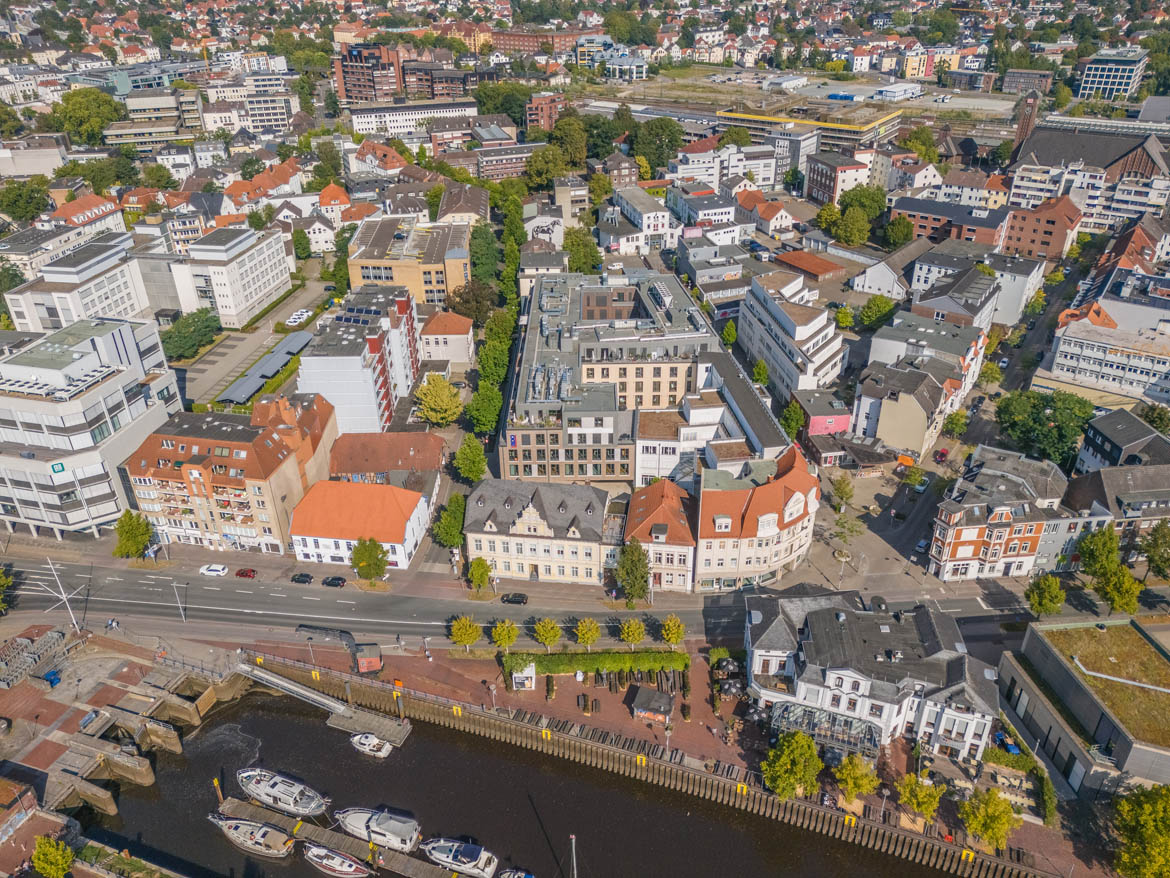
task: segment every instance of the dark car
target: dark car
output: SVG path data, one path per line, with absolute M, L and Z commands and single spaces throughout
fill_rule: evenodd
M 526 605 L 528 601 L 528 596 L 523 593 L 507 593 L 500 598 L 501 602 L 507 604 Z
M 942 464 L 946 462 L 949 454 L 949 449 L 944 448 L 937 451 L 934 456 L 935 463 Z
M 986 401 L 986 397 L 982 395 L 978 395 L 974 400 L 972 404 L 976 409 L 981 409 Z
M 298 584 L 311 584 L 313 581 L 313 575 L 303 572 L 294 574 L 291 577 L 291 582 Z
M 336 286 L 333 284 L 326 284 L 323 288 L 325 292 L 333 292 L 336 290 Z
M 335 587 L 339 588 L 344 586 L 346 582 L 345 578 L 338 576 L 331 576 L 333 577 L 328 577 L 322 580 L 322 584 L 327 587 Z
M 236 571 L 235 576 L 241 578 L 254 579 L 257 575 L 257 570 L 250 568 L 241 568 Z

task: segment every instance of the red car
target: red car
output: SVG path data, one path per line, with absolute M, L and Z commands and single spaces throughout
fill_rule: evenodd
M 935 453 L 934 458 L 935 463 L 942 464 L 946 461 L 950 450 L 944 448 Z
M 239 578 L 243 578 L 252 579 L 256 577 L 257 571 L 251 568 L 241 568 L 236 571 L 235 576 Z

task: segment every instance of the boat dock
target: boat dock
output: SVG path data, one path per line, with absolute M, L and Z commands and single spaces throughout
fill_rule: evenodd
M 219 807 L 220 812 L 232 817 L 264 822 L 277 827 L 297 839 L 311 841 L 350 855 L 364 862 L 369 862 L 371 850 L 376 850 L 380 856 L 382 868 L 405 878 L 449 878 L 451 872 L 425 860 L 383 848 L 377 848 L 352 836 L 335 830 L 329 829 L 235 798 L 225 798 Z

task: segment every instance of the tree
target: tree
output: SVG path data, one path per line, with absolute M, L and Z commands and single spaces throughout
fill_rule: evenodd
M 491 639 L 496 647 L 504 650 L 506 654 L 510 651 L 510 647 L 517 641 L 519 632 L 518 627 L 511 619 L 503 619 L 496 622 L 491 631 Z
M 959 439 L 964 435 L 968 428 L 969 417 L 967 411 L 960 409 L 948 415 L 944 420 L 942 430 L 945 435 L 955 439 Z
M 622 547 L 619 553 L 615 574 L 615 579 L 622 588 L 626 599 L 627 606 L 632 609 L 635 601 L 646 599 L 649 593 L 649 562 L 647 554 L 636 537 L 632 537 Z
M 0 568 L 0 614 L 6 613 L 10 607 L 9 603 L 8 592 L 14 584 L 14 578 L 2 568 Z
M 765 784 L 781 799 L 790 799 L 800 790 L 807 794 L 817 787 L 819 774 L 824 765 L 817 754 L 817 748 L 812 738 L 800 731 L 790 731 L 780 735 L 775 746 L 771 748 L 760 769 Z
M 9 180 L 0 191 L 0 212 L 17 222 L 30 222 L 50 207 L 48 191 L 48 180 L 44 177 L 39 175 L 26 181 L 20 180 Z
M 834 226 L 832 233 L 836 239 L 847 246 L 858 246 L 866 242 L 870 233 L 870 222 L 862 208 L 854 206 L 847 209 L 844 213 L 841 220 Z
M 103 132 L 110 124 L 126 117 L 126 107 L 110 95 L 95 87 L 72 90 L 64 93 L 59 103 L 54 103 L 47 118 L 48 130 L 64 131 L 76 143 L 83 143 L 89 146 L 99 146 L 102 142 Z
M 483 478 L 487 468 L 486 459 L 482 444 L 473 434 L 466 434 L 454 457 L 454 464 L 461 477 L 470 483 L 476 482 Z
M 780 424 L 790 439 L 794 439 L 806 425 L 806 416 L 804 411 L 796 400 L 792 398 L 780 416 Z
M 478 642 L 483 636 L 482 626 L 467 615 L 463 615 L 451 620 L 449 638 L 454 644 L 464 646 L 467 653 L 471 646 Z
M 608 175 L 600 173 L 595 173 L 589 180 L 588 186 L 591 203 L 595 209 L 604 202 L 613 192 L 612 181 Z
M 420 416 L 431 425 L 444 428 L 454 422 L 459 415 L 462 408 L 458 391 L 444 378 L 436 374 L 428 374 L 416 393 Z
M 922 816 L 928 824 L 932 821 L 943 796 L 947 789 L 945 784 L 938 783 L 928 784 L 918 775 L 914 773 L 909 773 L 896 782 L 895 787 L 898 793 L 900 803 L 905 807 Z
M 853 802 L 858 795 L 868 795 L 878 788 L 879 781 L 874 767 L 858 753 L 853 753 L 843 759 L 833 771 L 834 776 L 841 790 L 846 802 Z
M 448 308 L 457 314 L 471 319 L 476 327 L 482 327 L 498 303 L 498 295 L 496 289 L 490 284 L 476 278 L 472 278 L 448 294 Z
M 849 506 L 854 496 L 854 489 L 850 478 L 847 474 L 843 473 L 831 482 L 832 491 L 841 507 Z
M 1138 609 L 1138 596 L 1144 587 L 1137 581 L 1126 567 L 1118 563 L 1113 567 L 1107 570 L 1099 577 L 1094 578 L 1093 587 L 1097 594 L 1110 607 L 1110 616 L 1114 611 L 1134 615 Z
M 299 260 L 304 260 L 310 258 L 312 254 L 310 240 L 306 231 L 302 229 L 295 229 L 292 234 L 292 241 L 295 258 Z
M 1153 404 L 1147 404 L 1138 411 L 1139 416 L 1145 421 L 1161 433 L 1170 433 L 1170 408 L 1161 405 Z
M 998 850 L 1006 847 L 1008 836 L 1024 821 L 1015 815 L 1010 802 L 995 789 L 975 790 L 966 801 L 959 806 L 959 815 L 968 832 Z
M 445 547 L 452 548 L 461 546 L 463 542 L 463 526 L 466 503 L 466 498 L 461 494 L 452 494 L 435 524 L 434 533 L 436 541 Z
M 1057 84 L 1053 92 L 1054 105 L 1057 110 L 1062 109 L 1067 106 L 1071 102 L 1073 95 L 1072 90 L 1066 85 L 1062 83 Z
M 662 640 L 671 646 L 672 651 L 684 640 L 686 632 L 686 626 L 677 615 L 672 613 L 663 620 L 661 626 L 661 634 Z
M 140 558 L 144 556 L 150 545 L 153 534 L 153 527 L 145 517 L 130 510 L 125 510 L 114 526 L 117 540 L 113 553 L 114 557 L 131 558 Z
M 839 329 L 851 329 L 854 325 L 854 313 L 852 308 L 847 305 L 843 305 L 836 310 L 835 320 Z
M 721 335 L 722 342 L 726 347 L 731 348 L 735 343 L 737 336 L 736 326 L 734 320 L 729 320 L 724 326 Z
M 481 387 L 486 384 L 491 385 L 501 385 L 506 377 L 510 358 L 510 346 L 504 343 L 494 342 L 487 342 L 481 348 L 478 356 L 479 376 L 479 383 Z
M 550 186 L 555 178 L 565 176 L 569 170 L 569 163 L 567 157 L 562 149 L 553 145 L 549 145 L 533 153 L 526 162 L 526 175 L 529 185 L 535 189 L 542 189 Z
M 783 182 L 790 190 L 799 195 L 803 192 L 804 178 L 804 174 L 797 167 L 793 167 L 786 172 Z
M 472 279 L 486 285 L 495 284 L 500 258 L 500 247 L 490 224 L 481 220 L 473 226 L 470 237 L 469 252 Z
M 905 470 L 901 481 L 910 488 L 917 487 L 926 477 L 923 469 L 917 465 L 912 465 Z
M 575 227 L 564 230 L 563 248 L 569 255 L 569 271 L 584 274 L 598 274 L 601 261 L 601 254 L 589 229 L 581 227 Z
M 1161 579 L 1170 578 L 1170 524 L 1164 519 L 1158 522 L 1142 539 L 1140 543 L 1140 550 L 1146 558 L 1148 566 L 1147 576 L 1151 573 Z
M 1118 532 L 1107 522 L 1105 525 L 1082 535 L 1077 541 L 1076 551 L 1079 556 L 1082 570 L 1088 575 L 1096 579 L 1104 576 L 1111 570 L 1120 565 L 1120 545 Z
M 635 155 L 634 158 L 639 168 L 639 180 L 650 180 L 653 174 L 653 170 L 650 165 L 649 161 L 642 155 Z
M 38 836 L 35 840 L 35 847 L 32 857 L 32 865 L 43 878 L 65 878 L 69 873 L 75 858 L 74 851 L 63 841 L 56 840 L 47 836 Z
M 1046 304 L 1046 294 L 1043 289 L 1039 289 L 1033 295 L 1025 307 L 1024 314 L 1028 316 L 1037 316 L 1044 311 Z
M 240 174 L 242 178 L 249 181 L 254 177 L 265 170 L 265 164 L 261 159 L 255 156 L 247 156 L 240 165 Z
M 683 144 L 683 128 L 675 119 L 664 117 L 657 117 L 640 125 L 634 135 L 633 146 L 633 155 L 644 157 L 651 169 L 663 167 L 674 157 Z
M 424 196 L 428 206 L 429 217 L 432 222 L 438 219 L 438 214 L 445 188 L 445 184 L 439 183 L 428 189 Z
M 148 187 L 167 190 L 176 189 L 178 184 L 168 168 L 164 165 L 157 163 L 148 163 L 143 167 L 142 174 L 143 184 Z
M 723 147 L 729 145 L 734 145 L 740 147 L 747 147 L 751 145 L 751 135 L 747 128 L 739 126 L 731 126 L 721 134 L 718 141 L 718 146 Z
M 468 577 L 472 586 L 477 593 L 482 591 L 490 582 L 492 571 L 490 564 L 483 557 L 476 557 L 470 561 L 468 572 Z
M 1043 574 L 1034 578 L 1025 592 L 1025 597 L 1028 602 L 1031 612 L 1039 619 L 1046 615 L 1052 615 L 1061 613 L 1064 605 L 1066 594 L 1058 578 L 1051 574 Z
M 580 118 L 573 116 L 563 116 L 558 119 L 550 133 L 549 142 L 560 149 L 564 155 L 569 167 L 574 168 L 583 168 L 586 160 L 587 146 L 587 137 L 584 125 Z
M 1114 828 L 1120 843 L 1114 861 L 1115 870 L 1125 878 L 1158 878 L 1170 873 L 1170 785 L 1159 785 L 1149 788 L 1134 785 L 1125 794 L 1114 798 Z
M 891 220 L 886 226 L 884 232 L 886 242 L 893 249 L 900 248 L 914 239 L 914 226 L 905 216 L 899 215 Z
M 922 162 L 930 164 L 939 162 L 939 155 L 931 129 L 926 126 L 917 126 L 906 139 L 900 142 L 901 147 L 913 150 Z
M 263 211 L 259 210 L 252 210 L 247 215 L 247 225 L 253 230 L 258 232 L 263 230 L 267 224 L 265 220 Z
M 851 207 L 860 207 L 864 212 L 868 222 L 874 222 L 886 211 L 887 194 L 883 186 L 857 185 L 840 195 L 837 206 L 844 216 Z
M 872 328 L 884 324 L 893 314 L 897 308 L 896 303 L 883 294 L 876 294 L 870 296 L 859 312 L 858 319 L 863 326 Z
M 824 205 L 819 211 L 815 219 L 815 224 L 821 229 L 832 234 L 834 229 L 841 220 L 841 213 L 837 206 L 831 202 Z
M 326 116 L 335 117 L 340 114 L 340 104 L 337 94 L 331 89 L 326 92 L 324 99 L 324 109 Z
M 1038 391 L 1013 391 L 997 401 L 996 418 L 1003 434 L 1010 438 L 1017 448 L 1032 456 L 1049 460 L 1062 465 L 1069 465 L 1089 419 L 1093 416 L 1093 403 L 1086 399 L 1070 393 L 1059 391 L 1050 394 Z
M 365 538 L 357 540 L 351 554 L 351 565 L 359 577 L 371 580 L 382 577 L 386 572 L 389 557 L 386 549 L 378 540 L 371 538 Z
M 551 647 L 559 641 L 562 635 L 562 629 L 551 617 L 545 617 L 535 622 L 533 629 L 533 635 L 537 642 L 545 646 L 547 652 L 551 652 Z
M 491 434 L 497 425 L 503 401 L 501 392 L 497 384 L 482 384 L 474 393 L 464 412 L 470 421 L 474 432 L 481 435 Z
M 209 308 L 204 308 L 184 315 L 171 326 L 161 332 L 160 337 L 165 355 L 170 360 L 190 359 L 196 355 L 201 348 L 212 342 L 220 331 L 221 327 L 218 315 Z
M 591 645 L 599 639 L 601 632 L 600 625 L 595 619 L 588 617 L 582 617 L 578 621 L 574 629 L 574 636 L 577 643 L 586 647 L 587 652 L 591 651 Z
M 646 633 L 645 625 L 640 619 L 634 618 L 628 618 L 621 621 L 619 629 L 619 636 L 622 641 L 630 646 L 631 651 L 644 640 Z
M 983 364 L 980 371 L 978 379 L 979 384 L 985 387 L 1002 383 L 1004 377 L 1002 369 L 995 363 L 988 361 Z
M 843 546 L 847 546 L 853 539 L 861 535 L 864 530 L 862 523 L 854 516 L 847 513 L 843 513 L 837 516 L 832 536 L 840 542 Z
M 766 363 L 761 359 L 757 359 L 753 367 L 752 378 L 753 382 L 758 384 L 767 385 L 769 380 L 769 375 Z
M 1045 286 L 1055 286 L 1064 282 L 1065 276 L 1062 269 L 1058 268 L 1046 277 L 1044 281 Z
M 25 126 L 19 115 L 7 104 L 0 103 L 0 137 L 7 139 L 15 138 L 24 132 Z

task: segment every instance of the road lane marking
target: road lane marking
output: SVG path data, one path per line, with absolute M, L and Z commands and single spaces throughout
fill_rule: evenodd
M 356 604 L 356 602 L 354 601 L 340 599 L 337 600 L 338 603 L 349 604 Z
M 217 587 L 207 586 L 202 586 L 203 590 L 208 590 L 221 591 L 221 588 Z
M 108 581 L 125 581 L 121 578 L 117 577 L 106 577 L 107 582 Z
M 322 599 L 320 597 L 308 596 L 302 596 L 302 599 L 308 600 L 319 601 Z
M 247 590 L 236 589 L 235 591 L 238 593 L 248 594 L 252 594 L 254 592 Z
M 270 596 L 277 597 L 285 597 L 288 595 L 281 593 L 270 593 Z

